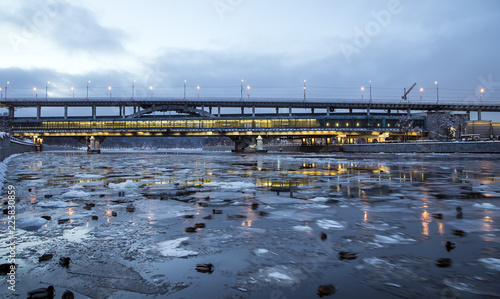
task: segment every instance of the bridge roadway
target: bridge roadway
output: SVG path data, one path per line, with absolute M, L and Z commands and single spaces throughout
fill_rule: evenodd
M 143 97 L 139 98 L 121 97 L 113 97 L 83 98 L 78 98 L 9 98 L 0 100 L 0 106 L 11 108 L 24 107 L 114 107 L 139 107 L 146 108 L 154 106 L 226 107 L 257 108 L 287 108 L 326 109 L 332 111 L 336 109 L 365 109 L 394 110 L 445 111 L 467 111 L 500 112 L 500 101 L 469 101 L 465 102 L 457 101 L 442 101 L 428 100 L 422 101 L 416 100 L 409 101 L 385 99 L 364 100 L 358 99 L 314 98 L 301 99 L 295 98 L 232 98 L 228 97 L 212 98 L 190 98 L 168 97 Z

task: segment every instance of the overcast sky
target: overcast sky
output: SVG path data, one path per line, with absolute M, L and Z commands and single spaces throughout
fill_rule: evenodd
M 440 99 L 467 101 L 479 99 L 479 88 L 486 88 L 482 100 L 500 100 L 500 0 L 444 0 L 440 1 L 380 0 L 351 1 L 325 0 L 300 1 L 296 0 L 214 0 L 162 1 L 94 0 L 80 1 L 49 0 L 0 1 L 1 54 L 0 79 L 3 94 L 7 80 L 9 96 L 34 96 L 33 86 L 45 97 L 45 83 L 49 80 L 49 96 L 71 96 L 70 86 L 74 86 L 76 96 L 85 96 L 87 80 L 91 80 L 90 89 L 91 96 L 109 96 L 108 86 L 112 87 L 113 96 L 130 95 L 134 79 L 136 96 L 149 96 L 151 85 L 155 96 L 182 96 L 185 79 L 188 96 L 196 96 L 196 86 L 200 85 L 200 96 L 240 96 L 241 79 L 251 87 L 252 96 L 301 97 L 303 81 L 307 80 L 307 90 L 310 97 L 361 98 L 361 86 L 366 86 L 365 99 L 370 79 L 374 98 L 397 98 L 416 81 L 417 87 L 409 97 L 418 101 L 420 86 L 424 88 L 423 99 L 437 97 L 434 81 L 438 81 Z

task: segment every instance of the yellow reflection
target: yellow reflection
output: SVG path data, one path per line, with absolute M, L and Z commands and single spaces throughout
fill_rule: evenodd
M 429 236 L 429 224 L 432 220 L 431 214 L 426 211 L 428 210 L 424 210 L 422 213 L 421 218 L 423 229 L 422 234 L 426 236 Z
M 70 207 L 66 213 L 69 215 L 73 215 L 75 212 L 73 207 L 71 207 L 71 209 Z
M 366 222 L 368 221 L 367 215 L 368 215 L 367 211 L 364 211 L 364 216 L 363 221 Z
M 439 222 L 438 224 L 439 228 L 439 233 L 440 235 L 444 235 L 445 231 L 444 233 L 444 224 L 443 222 Z
M 482 219 L 484 222 L 488 222 L 493 223 L 494 222 L 492 218 L 490 216 L 486 216 Z

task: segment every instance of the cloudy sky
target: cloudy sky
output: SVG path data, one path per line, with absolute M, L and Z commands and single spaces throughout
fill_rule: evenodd
M 75 96 L 85 96 L 87 81 L 91 80 L 90 89 L 91 96 L 109 96 L 108 86 L 112 87 L 113 96 L 129 96 L 134 79 L 136 96 L 149 96 L 152 85 L 155 96 L 182 96 L 185 79 L 188 96 L 196 96 L 196 86 L 200 86 L 200 96 L 240 96 L 241 79 L 251 87 L 252 96 L 301 97 L 303 83 L 306 79 L 308 95 L 312 97 L 361 98 L 360 86 L 368 87 L 371 80 L 373 98 L 400 98 L 404 89 L 416 82 L 417 86 L 409 99 L 419 100 L 421 86 L 424 99 L 436 97 L 435 81 L 439 82 L 439 97 L 444 100 L 470 101 L 479 99 L 479 88 L 486 88 L 482 100 L 499 100 L 500 92 L 500 0 L 462 0 L 423 1 L 400 0 L 315 0 L 309 1 L 287 0 L 219 0 L 161 1 L 97 0 L 79 1 L 53 0 L 0 1 L 0 25 L 2 29 L 0 73 L 0 85 L 3 94 L 7 80 L 9 97 L 34 96 L 34 87 L 45 97 L 45 87 L 49 81 L 49 96 L 71 96 L 70 87 L 75 87 Z

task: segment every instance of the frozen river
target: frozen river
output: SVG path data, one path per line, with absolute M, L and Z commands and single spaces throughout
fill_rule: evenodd
M 10 160 L 2 195 L 5 202 L 7 186 L 13 185 L 17 190 L 16 216 L 16 247 L 17 279 L 15 292 L 9 291 L 6 279 L 0 280 L 0 298 L 24 298 L 29 290 L 54 285 L 58 299 L 67 288 L 80 298 L 317 298 L 318 286 L 332 284 L 336 289 L 335 298 L 500 298 L 500 155 L 338 154 L 266 154 L 260 155 L 186 151 L 153 152 L 131 151 L 90 155 L 78 152 L 50 152 L 20 155 Z M 6 215 L 2 215 L 0 251 L 1 263 L 6 263 L 9 252 Z M 215 265 L 212 273 L 196 272 L 195 267 L 203 262 Z M 356 259 L 339 259 L 340 250 L 356 253 Z M 448 257 L 453 263 L 448 267 L 437 267 L 436 260 Z M 72 261 L 67 269 L 58 263 L 60 257 L 70 257 Z M 51 260 L 39 262 L 39 257 L 47 253 L 54 254 Z M 445 245 L 448 240 L 457 247 L 448 251 Z M 463 217 L 457 217 L 457 206 L 462 207 Z M 195 232 L 185 232 L 196 225 Z M 51 216 L 50 221 L 40 216 Z

